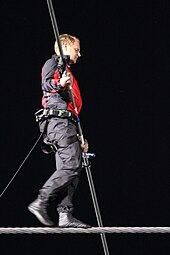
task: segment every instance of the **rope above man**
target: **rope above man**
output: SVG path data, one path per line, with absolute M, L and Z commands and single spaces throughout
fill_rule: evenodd
M 80 56 L 80 40 L 74 36 L 66 34 L 60 35 L 60 39 L 67 69 L 67 73 L 60 73 L 60 57 L 57 42 L 55 44 L 55 54 L 48 60 L 47 60 L 42 69 L 42 88 L 43 94 L 42 103 L 44 110 L 43 118 L 39 121 L 40 129 L 44 136 L 44 142 L 50 146 L 55 154 L 56 169 L 49 179 L 47 180 L 38 193 L 37 199 L 28 206 L 29 211 L 34 214 L 41 223 L 47 226 L 53 226 L 54 224 L 49 217 L 48 212 L 48 207 L 51 201 L 55 200 L 56 204 L 56 208 L 59 214 L 59 218 L 58 227 L 78 227 L 87 228 L 91 226 L 73 217 L 73 196 L 78 184 L 82 167 L 82 152 L 88 152 L 88 143 L 81 144 L 78 138 L 76 120 L 81 110 L 82 104 L 82 100 L 78 84 L 70 68 L 71 64 L 75 64 Z M 67 86 L 71 85 L 76 106 L 76 110 L 70 98 Z

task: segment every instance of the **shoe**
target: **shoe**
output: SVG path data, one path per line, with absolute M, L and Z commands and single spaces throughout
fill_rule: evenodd
M 47 213 L 47 203 L 43 201 L 38 198 L 36 200 L 31 203 L 28 207 L 28 210 L 35 215 L 38 220 L 43 224 L 47 226 L 53 226 L 54 224 L 49 218 L 48 214 Z
M 90 228 L 91 226 L 87 224 L 82 222 L 83 221 L 78 220 L 71 215 L 73 214 L 66 212 L 60 212 L 59 215 L 59 220 L 58 227 L 65 228 Z

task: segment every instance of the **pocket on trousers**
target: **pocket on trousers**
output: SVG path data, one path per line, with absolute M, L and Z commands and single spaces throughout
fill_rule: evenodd
M 52 141 L 61 139 L 61 137 L 65 136 L 65 134 L 67 131 L 68 123 L 68 119 L 54 118 L 53 119 L 52 118 L 48 124 L 47 130 L 47 134 L 48 138 Z

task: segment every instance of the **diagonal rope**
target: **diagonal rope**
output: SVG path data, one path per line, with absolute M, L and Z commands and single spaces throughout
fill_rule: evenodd
M 78 234 L 82 233 L 87 234 L 99 234 L 103 233 L 112 234 L 119 234 L 123 233 L 136 234 L 170 234 L 170 227 L 94 227 L 85 229 L 81 228 L 70 228 L 44 227 L 9 227 L 5 228 L 1 227 L 0 230 L 0 234 Z
M 37 144 L 41 138 L 43 134 L 42 132 L 31 149 L 21 164 L 15 173 L 6 186 L 2 192 L 1 191 L 0 198 L 1 198 L 9 186 L 15 178 L 16 176 L 19 172 L 26 161 L 34 149 Z

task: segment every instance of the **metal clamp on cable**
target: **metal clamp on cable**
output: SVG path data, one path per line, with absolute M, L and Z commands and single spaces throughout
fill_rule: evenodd
M 82 157 L 85 158 L 94 158 L 96 156 L 95 153 L 82 152 Z
M 91 166 L 91 162 L 92 161 L 88 160 L 95 157 L 95 154 L 93 153 L 82 152 L 82 159 L 83 157 L 82 167 L 90 167 Z

